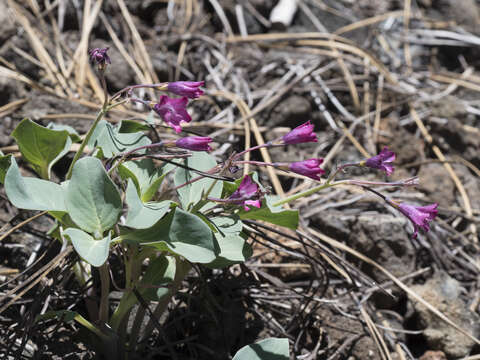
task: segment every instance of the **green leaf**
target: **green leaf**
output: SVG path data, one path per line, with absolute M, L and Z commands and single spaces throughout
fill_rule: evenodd
M 46 320 L 56 318 L 63 319 L 63 321 L 68 322 L 74 320 L 87 329 L 91 331 L 104 341 L 107 342 L 110 340 L 109 336 L 107 335 L 87 320 L 82 316 L 76 312 L 68 310 L 61 310 L 57 311 L 49 311 L 41 315 L 37 315 L 34 321 L 37 322 L 42 320 Z
M 143 203 L 139 197 L 133 181 L 129 178 L 126 194 L 126 202 L 128 206 L 128 212 L 125 226 L 137 229 L 146 229 L 151 227 L 165 215 L 169 210 L 173 202 L 169 200 L 158 202 L 151 202 Z
M 49 129 L 35 123 L 25 117 L 18 125 L 12 134 L 18 144 L 21 153 L 25 160 L 29 162 L 35 171 L 44 179 L 49 179 L 52 165 L 68 152 L 72 142 L 67 131 L 60 131 Z
M 22 177 L 16 162 L 12 156 L 10 165 L 5 176 L 5 188 L 7 196 L 11 203 L 18 208 L 22 209 L 35 210 L 62 211 L 66 211 L 64 189 L 59 185 L 49 181 L 28 177 Z
M 91 148 L 100 147 L 104 157 L 110 158 L 120 153 L 128 151 L 138 147 L 150 144 L 151 142 L 147 136 L 143 132 L 127 133 L 119 133 L 120 126 L 114 126 L 104 120 L 101 120 L 95 129 L 87 145 Z M 145 150 L 137 152 L 141 154 L 145 153 Z
M 143 298 L 148 301 L 158 301 L 161 297 L 166 295 L 169 291 L 168 284 L 174 280 L 176 268 L 176 263 L 175 258 L 171 256 L 160 255 L 151 260 L 144 274 L 137 287 Z M 136 296 L 132 293 L 126 297 L 126 302 L 128 303 L 127 309 L 137 302 Z
M 11 163 L 11 159 L 12 155 L 11 154 L 7 155 L 3 155 L 3 152 L 0 157 L 0 183 L 4 184 L 6 174 L 9 168 Z
M 214 234 L 217 240 L 220 250 L 220 251 L 215 260 L 207 265 L 209 268 L 223 268 L 230 265 L 246 261 L 252 254 L 252 250 L 250 246 L 241 235 L 243 225 L 238 217 L 233 216 L 231 217 L 216 217 L 209 220 L 213 223 L 217 230 Z
M 148 131 L 151 129 L 148 125 L 141 123 L 137 121 L 129 120 L 122 120 L 119 126 L 119 133 L 133 133 L 141 131 Z
M 163 180 L 169 171 L 173 170 L 175 166 L 171 164 L 167 164 L 156 168 L 155 165 L 151 159 L 142 159 L 140 160 L 128 161 L 122 164 L 118 167 L 118 171 L 123 180 L 132 179 L 140 195 L 142 201 L 145 202 L 150 201 L 156 193 Z
M 222 181 L 220 181 L 206 177 L 204 178 L 177 190 L 183 209 L 187 210 L 200 201 L 204 193 L 209 189 L 211 185 L 215 183 L 209 196 L 218 198 L 221 196 L 223 184 Z M 182 161 L 187 166 L 194 169 L 206 172 L 216 166 L 217 164 L 213 156 L 210 155 L 205 152 L 194 152 L 192 156 Z M 199 175 L 194 172 L 178 167 L 176 171 L 174 181 L 176 186 L 183 184 L 199 176 Z
M 47 126 L 48 129 L 56 130 L 58 131 L 62 131 L 64 130 L 68 132 L 70 137 L 73 142 L 81 142 L 81 140 L 80 136 L 76 130 L 72 127 L 68 125 L 53 123 L 55 122 L 50 122 Z
M 107 174 L 100 160 L 93 157 L 85 157 L 76 162 L 74 166 L 72 176 L 67 186 L 66 205 L 69 214 L 73 221 L 82 229 L 90 233 L 93 233 L 96 238 L 100 237 L 104 232 L 115 225 L 122 210 L 122 203 L 120 195 L 117 188 Z
M 140 282 L 139 286 L 140 292 L 147 301 L 158 301 L 162 296 L 166 295 L 170 290 L 166 287 L 161 287 L 162 285 L 166 285 L 174 280 L 176 267 L 176 260 L 171 256 L 165 256 L 161 255 L 150 261 L 145 273 Z
M 240 349 L 234 356 L 233 360 L 289 360 L 289 348 L 288 339 L 284 338 L 269 338 L 259 342 L 246 346 Z
M 45 314 L 38 315 L 36 316 L 35 321 L 36 322 L 43 320 L 47 320 L 56 318 L 63 319 L 64 322 L 68 322 L 73 321 L 78 314 L 77 312 L 66 310 L 60 310 L 56 311 L 50 311 L 43 313 Z
M 208 263 L 214 260 L 218 251 L 216 242 L 213 234 L 209 227 L 198 217 L 182 210 L 176 207 L 174 212 L 172 211 L 158 222 L 152 228 L 131 231 L 124 229 L 121 236 L 123 240 L 135 242 L 154 247 L 163 251 L 169 251 L 175 254 L 181 255 L 191 262 L 204 263 Z
M 298 219 L 298 210 L 286 210 L 279 206 L 274 207 L 273 204 L 280 199 L 276 196 L 267 196 L 263 199 L 261 208 L 251 207 L 249 211 L 242 209 L 238 212 L 241 219 L 263 220 L 270 223 L 286 227 L 294 230 L 297 229 L 299 220 Z
M 93 266 L 98 267 L 104 264 L 108 257 L 111 238 L 110 232 L 106 238 L 98 240 L 95 239 L 83 231 L 75 228 L 69 228 L 64 231 L 65 237 L 69 238 L 80 257 Z

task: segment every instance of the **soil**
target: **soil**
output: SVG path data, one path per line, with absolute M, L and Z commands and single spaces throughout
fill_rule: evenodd
M 376 197 L 357 188 L 337 187 L 290 204 L 301 212 L 299 233 L 255 223 L 248 224 L 262 235 L 249 234 L 255 254 L 244 264 L 213 271 L 202 267 L 192 271 L 161 321 L 163 331 L 156 330 L 131 359 L 172 359 L 171 345 L 177 359 L 229 359 L 243 346 L 268 337 L 288 337 L 292 359 L 393 359 L 452 360 L 480 354 L 480 343 L 441 320 L 391 278 L 398 279 L 473 337 L 480 338 L 479 318 L 480 130 L 480 2 L 473 0 L 410 1 L 364 0 L 302 0 L 291 24 L 271 25 L 268 18 L 277 0 L 212 1 L 127 1 L 127 8 L 138 34 L 133 33 L 120 8 L 121 0 L 104 2 L 88 39 L 88 48 L 109 46 L 112 63 L 107 70 L 108 89 L 111 93 L 149 77 L 151 81 L 206 80 L 206 94 L 188 107 L 193 119 L 189 132 L 215 137 L 218 159 L 245 148 L 245 114 L 238 104 L 243 100 L 258 125 L 265 142 L 309 120 L 314 123 L 319 143 L 271 149 L 272 161 L 283 162 L 322 156 L 327 172 L 342 163 L 356 161 L 377 153 L 386 145 L 397 154 L 394 174 L 388 178 L 381 173 L 357 168 L 339 174 L 339 179 L 355 178 L 371 181 L 395 181 L 419 175 L 420 186 L 404 188 L 379 187 L 390 198 L 420 205 L 438 202 L 439 214 L 428 233 L 422 232 L 414 240 L 411 222 Z M 95 94 L 96 79 L 93 72 L 80 84 L 77 73 L 68 70 L 81 39 L 84 10 L 82 2 L 52 2 L 31 7 L 38 2 L 0 1 L 0 150 L 17 153 L 11 133 L 24 116 L 46 126 L 50 122 L 69 125 L 84 135 L 101 101 Z M 97 354 L 87 345 L 90 335 L 74 324 L 56 320 L 34 322 L 35 316 L 48 310 L 71 309 L 88 316 L 87 302 L 99 296 L 94 286 L 81 287 L 73 280 L 71 268 L 77 257 L 72 253 L 0 313 L 0 357 L 7 359 L 94 359 Z M 58 255 L 62 247 L 46 234 L 53 221 L 41 216 L 0 241 L 0 307 L 12 300 L 3 296 L 13 289 L 33 283 L 36 272 Z M 0 214 L 2 232 L 36 214 L 9 205 L 2 186 Z M 279 172 L 282 189 L 287 192 L 311 187 L 314 182 Z M 146 115 L 144 109 L 128 105 L 130 113 L 113 112 L 108 120 L 114 121 Z M 111 255 L 118 288 L 122 288 L 119 254 Z M 125 49 L 118 49 L 103 21 L 107 21 Z M 42 51 L 46 51 L 58 72 L 53 78 Z M 66 167 L 61 164 L 53 169 L 60 180 Z M 260 169 L 262 183 L 269 184 L 269 175 Z M 227 131 L 215 124 L 236 125 L 235 130 Z M 253 153 L 253 160 L 262 160 L 261 154 Z M 34 174 L 21 162 L 25 174 Z M 242 39 L 243 22 L 248 34 Z M 142 39 L 147 59 L 137 38 Z M 43 48 L 33 46 L 38 39 Z

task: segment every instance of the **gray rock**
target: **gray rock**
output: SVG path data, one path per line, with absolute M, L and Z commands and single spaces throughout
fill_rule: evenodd
M 266 125 L 271 127 L 278 126 L 289 126 L 293 128 L 309 120 L 310 120 L 311 106 L 309 101 L 304 97 L 296 95 L 292 95 L 287 98 L 280 101 L 275 107 Z
M 453 181 L 442 164 L 434 163 L 422 165 L 418 175 L 420 179 L 420 189 L 436 200 L 442 206 L 448 207 L 455 202 L 455 193 L 454 195 L 455 187 Z
M 477 338 L 480 333 L 479 315 L 469 310 L 465 302 L 461 300 L 460 295 L 462 289 L 459 282 L 451 277 L 445 272 L 438 271 L 435 276 L 422 285 L 413 286 L 412 290 L 436 308 L 456 324 Z M 446 323 L 421 304 L 414 299 L 410 299 L 415 312 L 419 327 L 424 329 L 424 336 L 430 348 L 436 350 L 441 350 L 450 358 L 460 358 L 468 355 L 476 343 Z

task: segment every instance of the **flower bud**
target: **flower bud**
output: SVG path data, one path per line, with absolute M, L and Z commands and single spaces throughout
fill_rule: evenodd
M 288 167 L 290 171 L 306 176 L 315 180 L 320 180 L 319 176 L 326 172 L 318 166 L 324 162 L 322 158 L 314 158 L 298 162 L 294 162 L 290 163 Z
M 311 142 L 317 142 L 317 137 L 313 131 L 314 125 L 309 121 L 297 127 L 282 137 L 284 144 L 295 144 Z
M 177 95 L 184 96 L 191 99 L 197 98 L 205 93 L 198 87 L 204 86 L 204 81 L 195 82 L 187 81 L 179 81 L 175 82 L 168 83 L 167 87 L 167 91 Z
M 108 47 L 104 48 L 96 48 L 89 50 L 90 60 L 90 62 L 95 63 L 97 64 L 99 69 L 103 70 L 106 66 L 106 64 L 111 64 L 111 61 L 107 53 L 109 49 Z
M 209 137 L 204 137 L 192 136 L 190 137 L 186 137 L 176 140 L 175 144 L 177 147 L 189 150 L 196 151 L 210 151 L 212 150 L 209 144 L 213 140 Z

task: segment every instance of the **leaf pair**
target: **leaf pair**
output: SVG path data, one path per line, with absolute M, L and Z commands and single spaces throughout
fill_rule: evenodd
M 63 213 L 67 213 L 73 221 L 80 229 L 67 229 L 64 234 L 69 237 L 78 253 L 87 261 L 96 266 L 102 265 L 108 256 L 109 238 L 102 235 L 115 225 L 122 210 L 122 203 L 119 191 L 108 176 L 100 160 L 92 157 L 85 157 L 75 164 L 71 180 L 60 185 L 46 180 L 22 176 L 13 157 L 5 176 L 5 188 L 7 196 L 14 206 L 24 209 L 35 210 L 44 210 L 55 212 L 57 218 Z M 87 250 L 94 247 L 95 251 Z

